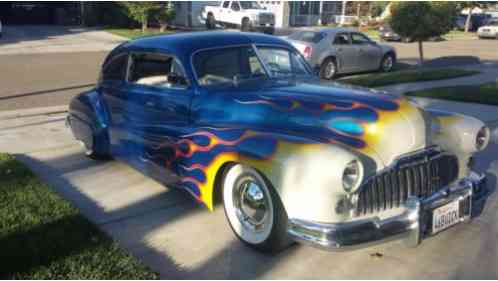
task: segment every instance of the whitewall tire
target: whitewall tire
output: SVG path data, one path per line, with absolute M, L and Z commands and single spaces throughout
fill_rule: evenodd
M 226 172 L 222 181 L 223 195 L 223 200 L 226 217 L 235 235 L 242 241 L 250 246 L 260 250 L 272 252 L 280 251 L 292 243 L 287 234 L 287 225 L 288 221 L 287 216 L 279 197 L 269 182 L 257 170 L 245 165 L 237 164 L 230 167 Z

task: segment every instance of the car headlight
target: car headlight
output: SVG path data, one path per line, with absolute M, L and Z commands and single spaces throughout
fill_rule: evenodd
M 476 149 L 479 151 L 484 149 L 487 145 L 489 141 L 490 134 L 489 129 L 485 126 L 483 126 L 478 132 L 476 135 L 475 146 L 476 144 Z
M 357 160 L 353 160 L 347 164 L 343 172 L 342 181 L 344 190 L 349 193 L 355 191 L 359 186 L 362 180 L 363 176 L 363 167 L 360 161 Z

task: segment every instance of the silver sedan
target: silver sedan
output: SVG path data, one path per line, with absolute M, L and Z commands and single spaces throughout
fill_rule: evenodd
M 394 48 L 388 45 L 380 44 L 370 39 L 364 34 L 352 29 L 344 28 L 326 28 L 318 30 L 314 30 L 298 31 L 285 38 L 290 42 L 302 53 L 311 66 L 319 70 L 320 77 L 326 79 L 332 79 L 338 74 L 370 71 L 377 70 L 386 72 L 391 71 L 396 61 L 396 53 Z

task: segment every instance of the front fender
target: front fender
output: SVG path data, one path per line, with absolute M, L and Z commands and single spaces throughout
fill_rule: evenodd
M 489 130 L 483 122 L 473 117 L 460 114 L 434 110 L 430 110 L 426 109 L 425 111 L 430 115 L 431 121 L 431 134 L 432 142 L 445 150 L 453 153 L 459 158 L 460 178 L 468 173 L 468 163 L 469 159 L 475 152 L 480 151 L 476 147 L 476 138 L 479 131 L 484 127 L 486 131 L 486 137 L 484 145 L 480 150 L 483 150 L 489 142 L 490 136 Z
M 175 153 L 176 168 L 184 187 L 206 205 L 209 209 L 213 209 L 213 201 L 216 179 L 220 174 L 220 170 L 228 163 L 241 163 L 252 167 L 261 172 L 273 185 L 280 197 L 289 217 L 307 220 L 327 222 L 339 221 L 350 215 L 335 209 L 347 195 L 342 188 L 342 175 L 346 164 L 355 159 L 359 159 L 364 165 L 365 177 L 376 171 L 375 161 L 368 161 L 365 156 L 341 146 L 327 143 L 322 143 L 309 139 L 279 134 L 246 130 L 201 128 L 194 133 L 187 135 L 180 142 Z

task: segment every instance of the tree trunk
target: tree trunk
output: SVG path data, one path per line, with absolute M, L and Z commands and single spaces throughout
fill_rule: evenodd
M 419 57 L 420 61 L 419 62 L 420 66 L 422 66 L 424 62 L 423 46 L 423 42 L 422 41 L 418 41 Z
M 469 11 L 466 19 L 465 26 L 465 30 L 463 31 L 468 32 L 469 32 L 471 21 L 471 19 L 473 7 L 469 7 Z
M 142 18 L 142 33 L 145 33 L 147 31 L 148 25 L 148 18 L 145 14 Z

